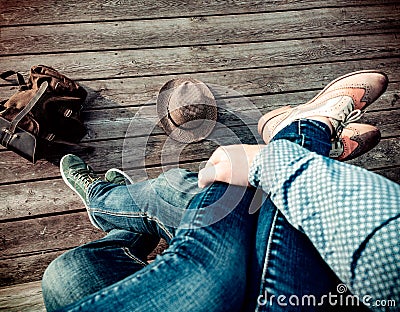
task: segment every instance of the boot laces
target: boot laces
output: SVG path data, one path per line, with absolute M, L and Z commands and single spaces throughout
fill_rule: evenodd
M 79 170 L 74 170 L 74 172 L 70 175 L 74 178 L 75 182 L 76 183 L 82 186 L 83 186 L 84 189 L 86 189 L 90 186 L 89 185 L 98 180 L 100 179 L 95 177 L 91 176 L 92 172 L 90 170 L 86 169 L 81 169 Z
M 365 113 L 358 109 L 353 111 L 352 111 L 345 117 L 343 121 L 339 121 L 339 124 L 336 130 L 335 141 L 340 141 L 340 137 L 345 127 L 349 125 L 349 124 L 359 120 L 363 115 Z

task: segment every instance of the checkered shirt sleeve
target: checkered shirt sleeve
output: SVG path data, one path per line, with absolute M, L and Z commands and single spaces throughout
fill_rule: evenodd
M 294 143 L 284 140 L 278 140 L 268 144 L 256 157 L 249 172 L 249 181 L 252 185 L 263 189 L 292 225 L 306 233 L 323 258 L 339 277 L 356 296 L 372 296 L 371 309 L 379 311 L 384 308 L 374 307 L 375 300 L 395 300 L 397 307 L 400 303 L 400 185 L 362 168 L 339 162 L 312 152 Z

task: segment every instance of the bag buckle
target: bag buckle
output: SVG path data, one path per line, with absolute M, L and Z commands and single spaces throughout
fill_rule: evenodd
M 64 114 L 65 118 L 66 116 L 67 118 L 71 116 L 73 112 L 71 109 L 65 109 Z
M 3 127 L 2 132 L 5 133 L 2 139 L 2 140 L 1 144 L 5 147 L 8 148 L 8 146 L 11 141 L 13 137 L 17 136 L 17 135 L 13 133 L 13 132 L 6 128 L 4 128 Z
M 53 141 L 55 137 L 56 136 L 52 133 L 50 133 L 44 138 L 48 141 Z

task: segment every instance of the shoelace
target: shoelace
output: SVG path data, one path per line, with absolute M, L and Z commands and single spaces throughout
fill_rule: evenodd
M 84 189 L 87 189 L 89 186 L 91 184 L 97 180 L 99 180 L 99 178 L 94 178 L 90 175 L 91 173 L 89 170 L 85 169 L 81 169 L 79 170 L 75 170 L 73 171 L 75 172 L 71 173 L 71 177 L 75 180 L 75 183 L 80 185 L 81 187 L 83 184 Z
M 336 130 L 336 133 L 334 141 L 338 142 L 340 141 L 340 137 L 345 127 L 354 122 L 357 121 L 363 116 L 364 112 L 358 109 L 349 113 L 343 121 L 339 121 L 339 124 Z

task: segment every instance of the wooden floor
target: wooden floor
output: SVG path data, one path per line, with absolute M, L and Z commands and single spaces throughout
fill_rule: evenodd
M 77 1 L 73 0 L 15 1 L 0 0 L 0 71 L 17 70 L 27 76 L 30 66 L 37 64 L 48 64 L 81 83 L 89 93 L 84 112 L 88 133 L 83 142 L 93 148 L 73 151 L 89 162 L 100 175 L 112 167 L 123 168 L 124 140 L 130 136 L 132 154 L 145 141 L 147 174 L 152 178 L 162 170 L 161 155 L 166 138 L 161 129 L 156 127 L 150 131 L 139 122 L 137 128 L 128 128 L 140 108 L 152 113 L 158 91 L 165 82 L 178 76 L 191 76 L 228 91 L 218 93 L 218 101 L 238 111 L 256 110 L 262 113 L 278 107 L 304 103 L 334 78 L 352 71 L 364 69 L 380 69 L 388 74 L 390 82 L 387 92 L 364 114 L 363 121 L 378 126 L 382 133 L 382 140 L 374 150 L 351 163 L 377 172 L 400 183 L 400 4 L 396 1 L 374 0 L 286 0 L 264 1 L 256 0 L 208 1 L 201 5 L 189 0 L 167 1 L 146 0 L 130 1 Z M 49 161 L 43 160 L 33 165 L 0 146 L 0 287 L 0 310 L 15 311 L 43 311 L 39 282 L 43 272 L 50 261 L 67 250 L 104 235 L 90 225 L 83 204 L 62 181 L 57 164 L 62 154 L 49 155 Z M 179 166 L 196 170 L 201 162 L 207 159 L 217 144 L 207 141 L 186 147 L 176 160 Z M 256 129 L 254 123 L 245 124 L 222 110 L 218 120 L 229 128 L 244 142 L 253 142 L 247 131 Z M 16 86 L 2 80 L 0 84 L 0 99 L 6 99 L 18 90 Z M 131 166 L 131 172 L 140 171 L 139 167 Z M 164 153 L 175 153 L 172 149 L 165 148 Z M 242 100 L 237 100 L 239 94 L 243 95 Z

